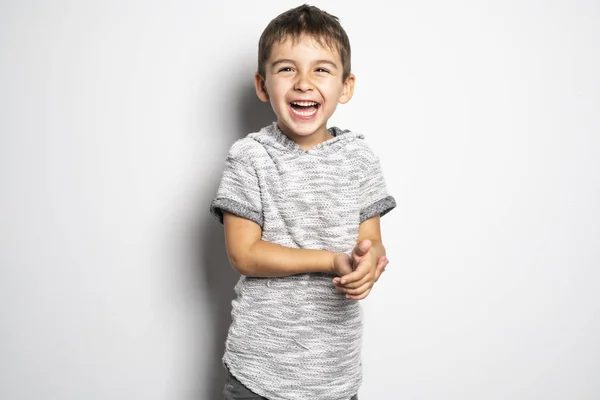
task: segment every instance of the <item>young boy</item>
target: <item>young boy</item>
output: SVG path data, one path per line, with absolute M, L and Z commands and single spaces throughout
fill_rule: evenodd
M 353 95 L 355 77 L 350 71 L 350 46 L 348 38 L 337 18 L 312 6 L 303 5 L 279 15 L 267 26 L 259 41 L 258 71 L 255 76 L 256 93 L 261 100 L 270 102 L 278 121 L 234 143 L 229 152 L 219 190 L 211 205 L 211 213 L 224 224 L 227 251 L 231 264 L 242 275 L 235 288 L 236 298 L 232 303 L 232 319 L 223 360 L 230 374 L 224 393 L 226 399 L 317 400 L 355 400 L 361 381 L 360 343 L 362 326 L 358 300 L 366 297 L 388 262 L 381 239 L 379 218 L 395 207 L 395 199 L 388 194 L 378 160 L 359 134 L 333 127 L 327 130 L 327 122 L 339 103 L 347 103 Z

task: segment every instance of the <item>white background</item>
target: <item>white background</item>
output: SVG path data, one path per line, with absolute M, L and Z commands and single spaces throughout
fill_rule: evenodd
M 256 99 L 252 86 L 259 35 L 272 17 L 301 3 L 289 1 L 55 1 L 0 2 L 0 399 L 219 399 L 223 375 L 219 366 L 236 275 L 227 264 L 221 226 L 208 215 L 208 205 L 218 185 L 227 150 L 233 141 L 272 121 L 270 108 Z M 357 84 L 354 100 L 339 108 L 330 124 L 362 132 L 381 159 L 388 185 L 400 205 L 381 222 L 391 264 L 364 306 L 364 381 L 360 394 L 361 400 L 599 399 L 600 390 L 600 4 L 596 1 L 456 1 L 388 2 L 373 0 L 361 4 L 344 1 L 320 1 L 315 4 L 339 16 L 351 39 Z

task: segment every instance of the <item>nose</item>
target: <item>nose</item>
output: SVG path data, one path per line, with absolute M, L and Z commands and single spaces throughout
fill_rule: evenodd
M 304 74 L 299 74 L 294 86 L 294 89 L 300 91 L 305 92 L 313 89 L 313 85 L 311 81 L 309 76 L 306 75 L 308 74 L 302 73 Z

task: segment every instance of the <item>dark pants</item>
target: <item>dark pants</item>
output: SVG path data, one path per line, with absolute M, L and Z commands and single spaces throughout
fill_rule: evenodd
M 269 400 L 256 394 L 251 391 L 240 382 L 232 375 L 228 372 L 227 382 L 225 386 L 224 392 L 224 400 Z M 354 395 L 350 400 L 358 400 L 358 395 Z

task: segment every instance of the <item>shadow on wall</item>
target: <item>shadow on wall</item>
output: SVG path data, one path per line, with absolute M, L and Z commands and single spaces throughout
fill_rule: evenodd
M 195 243 L 200 243 L 197 257 L 202 290 L 208 290 L 207 297 L 211 301 L 207 306 L 212 316 L 212 343 L 201 355 L 206 375 L 200 378 L 200 393 L 208 393 L 208 400 L 215 400 L 222 399 L 222 392 L 225 381 L 226 373 L 221 361 L 224 349 L 224 345 L 231 318 L 231 302 L 234 297 L 234 287 L 240 275 L 230 267 L 226 252 L 223 230 L 216 220 L 209 216 L 208 207 L 206 203 L 205 214 L 200 216 L 199 221 L 201 221 Z M 234 131 L 240 134 L 232 138 L 226 135 L 232 142 L 273 122 L 274 115 L 269 104 L 260 102 L 256 96 L 253 86 L 248 85 L 240 88 L 234 95 L 238 100 L 234 111 L 237 118 L 237 124 Z M 215 192 L 207 197 L 211 199 L 216 193 L 221 176 L 214 176 L 214 184 L 205 187 L 215 187 Z

